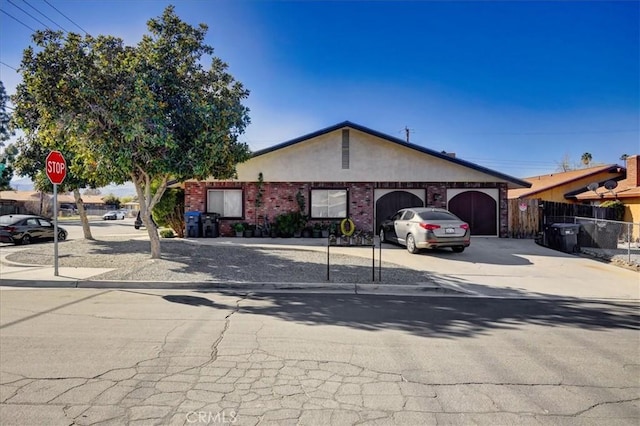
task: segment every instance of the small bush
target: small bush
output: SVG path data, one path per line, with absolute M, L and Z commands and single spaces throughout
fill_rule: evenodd
M 159 233 L 162 238 L 173 238 L 174 236 L 174 232 L 170 229 L 164 229 L 159 231 Z

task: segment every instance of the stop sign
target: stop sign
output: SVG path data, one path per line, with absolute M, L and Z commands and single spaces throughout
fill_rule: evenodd
M 58 184 L 62 183 L 66 176 L 66 163 L 62 154 L 58 151 L 51 151 L 46 158 L 45 165 L 46 163 L 46 173 L 48 177 L 52 184 Z

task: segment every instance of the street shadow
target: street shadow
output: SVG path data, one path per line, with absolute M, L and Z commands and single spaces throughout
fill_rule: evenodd
M 415 297 L 366 295 L 278 294 L 249 294 L 241 294 L 243 298 L 238 313 L 279 318 L 284 321 L 313 326 L 338 326 L 370 331 L 397 330 L 421 336 L 447 339 L 460 338 L 469 338 L 490 334 L 498 330 L 517 330 L 526 325 L 535 325 L 547 327 L 566 327 L 587 330 L 640 330 L 640 317 L 637 302 L 592 301 L 576 299 L 488 299 L 449 297 Z M 228 310 L 237 306 L 227 306 Z

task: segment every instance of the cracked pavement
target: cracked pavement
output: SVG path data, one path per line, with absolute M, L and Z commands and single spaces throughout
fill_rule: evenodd
M 52 289 L 46 290 L 0 290 L 0 418 L 3 425 L 45 424 L 50 425 L 177 425 L 200 424 L 278 425 L 570 424 L 637 424 L 640 414 L 640 371 L 637 303 L 571 301 L 560 310 L 541 301 L 484 301 L 455 298 L 412 298 L 341 295 L 227 295 L 181 291 Z

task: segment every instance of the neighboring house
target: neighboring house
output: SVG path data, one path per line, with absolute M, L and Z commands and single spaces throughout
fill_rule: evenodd
M 625 212 L 624 221 L 638 223 L 640 223 L 640 156 L 634 155 L 627 158 L 626 165 L 626 177 L 617 181 L 617 186 L 610 190 L 605 188 L 602 182 L 599 182 L 599 186 L 593 190 L 584 189 L 581 192 L 571 195 L 571 198 L 582 203 L 586 202 L 598 205 L 605 201 L 616 200 L 620 200 L 625 206 Z
M 520 199 L 529 198 L 566 203 L 575 202 L 575 194 L 586 190 L 587 185 L 595 182 L 602 186 L 607 180 L 619 180 L 624 178 L 626 170 L 622 167 L 614 164 L 610 164 L 562 172 L 557 172 L 551 174 L 522 178 L 531 184 L 530 188 L 509 189 L 508 194 L 508 199 Z
M 14 213 L 33 213 L 38 214 L 44 211 L 50 210 L 51 203 L 49 195 L 35 191 L 0 191 L 0 199 L 3 204 L 12 203 L 15 207 Z
M 13 203 L 18 213 L 51 214 L 53 198 L 52 194 L 48 194 L 37 191 L 0 191 L 0 201 L 2 204 L 9 203 Z M 83 195 L 82 199 L 86 209 L 103 209 L 106 207 L 100 195 Z M 59 211 L 64 211 L 75 208 L 75 199 L 73 194 L 69 194 L 59 193 L 57 197 Z
M 525 178 L 523 180 L 531 183 L 531 187 L 527 189 L 510 189 L 508 193 L 509 199 L 536 199 L 568 203 L 599 205 L 606 201 L 619 200 L 626 206 L 624 221 L 640 223 L 640 174 L 638 170 L 640 158 L 637 154 L 627 158 L 626 168 L 618 165 L 612 164 Z M 616 186 L 612 191 L 605 188 L 605 184 L 611 181 L 615 182 Z
M 415 206 L 430 206 L 447 208 L 471 224 L 472 234 L 506 237 L 508 229 L 508 213 L 507 190 L 530 187 L 530 183 L 457 158 L 452 155 L 431 150 L 347 121 L 254 153 L 251 159 L 237 166 L 237 178 L 230 180 L 185 181 L 185 211 L 197 211 L 221 214 L 220 231 L 222 235 L 232 235 L 231 224 L 241 221 L 261 223 L 265 214 L 271 222 L 277 214 L 298 210 L 296 196 L 299 192 L 305 199 L 305 214 L 309 216 L 311 223 L 351 218 L 359 229 L 376 233 L 381 222 L 400 208 Z M 256 209 L 255 201 L 258 190 L 262 191 L 262 205 Z M 260 186 L 257 181 L 261 173 L 264 181 Z

